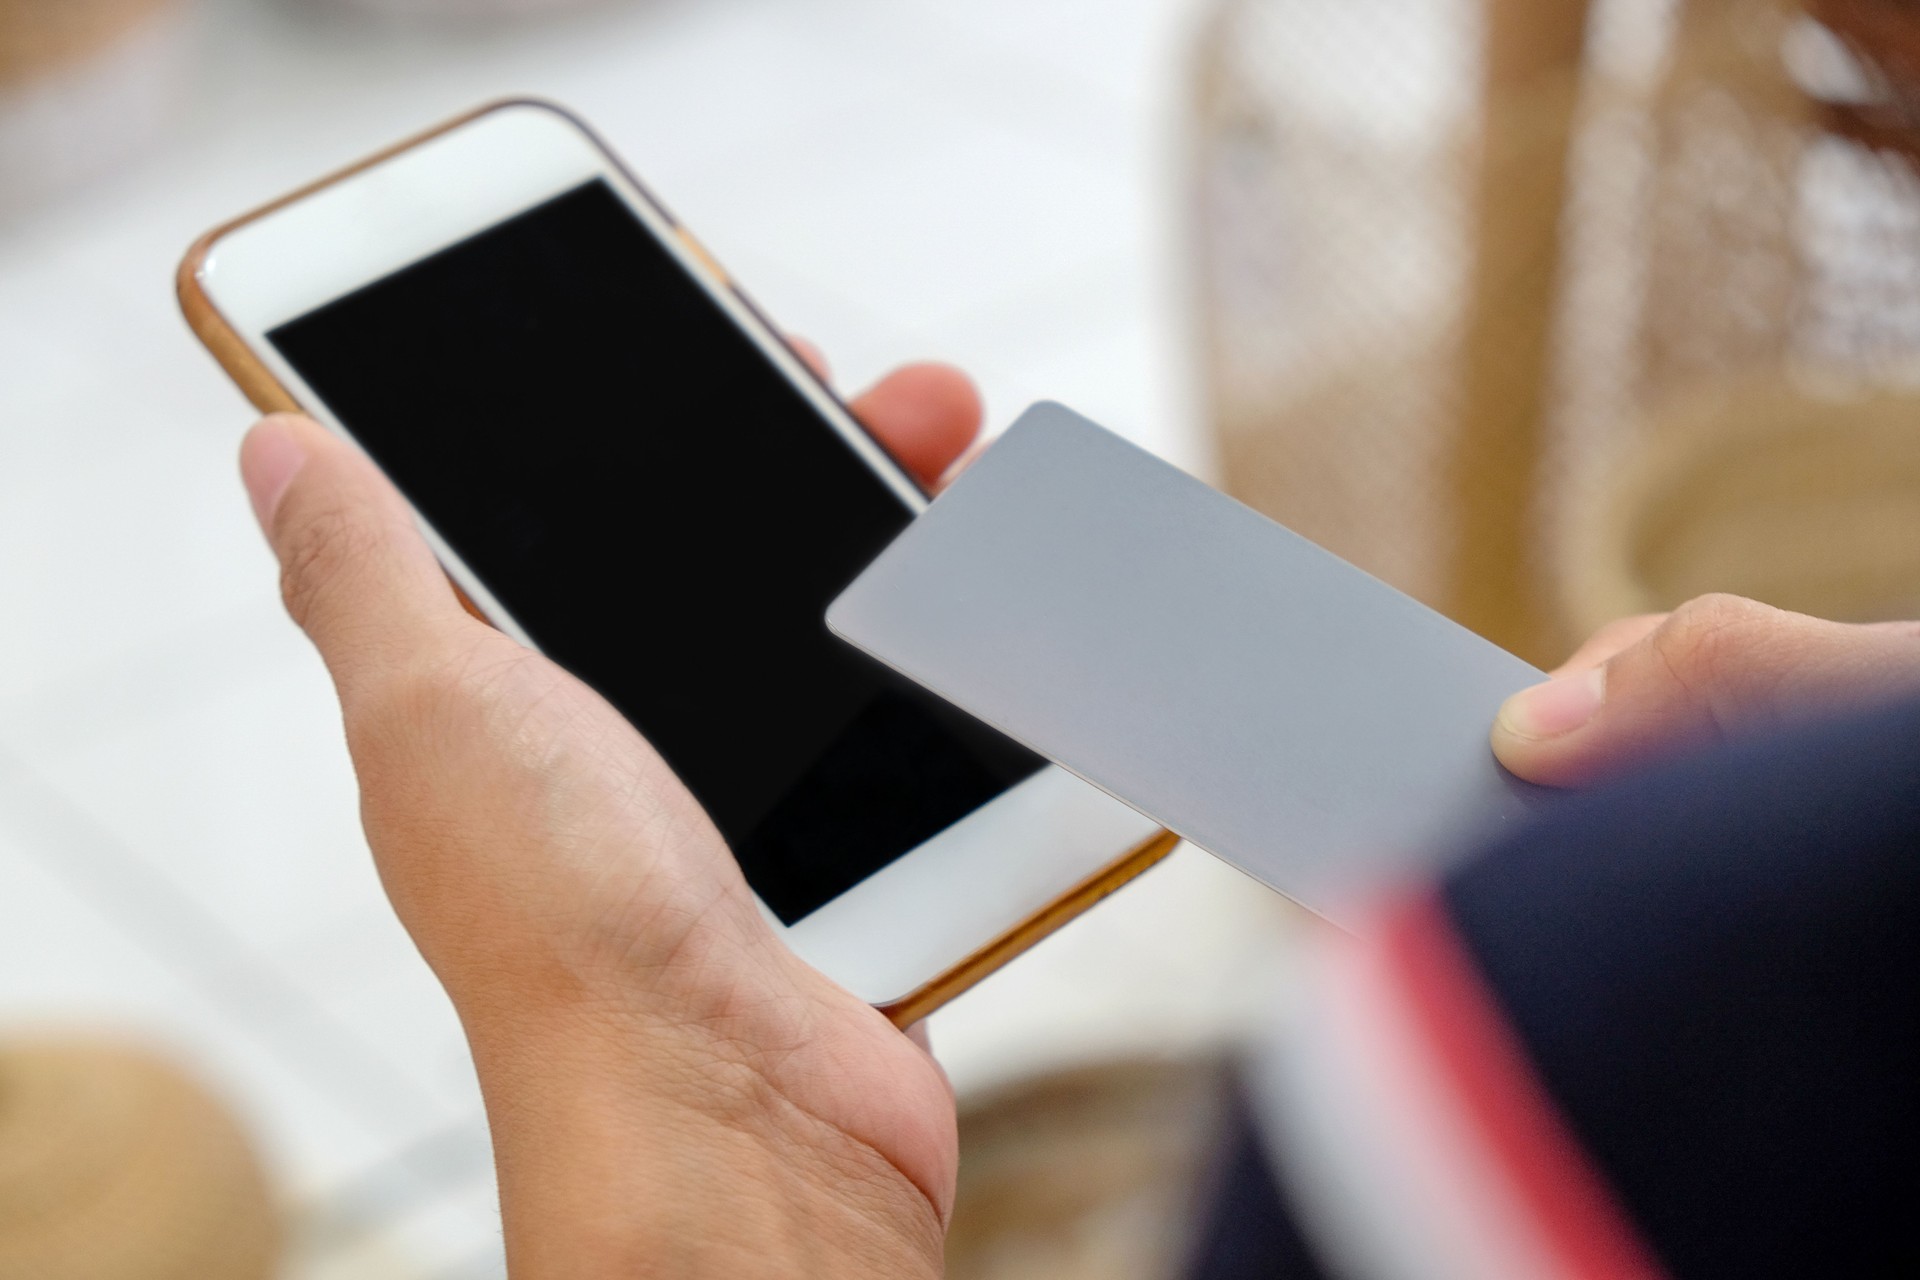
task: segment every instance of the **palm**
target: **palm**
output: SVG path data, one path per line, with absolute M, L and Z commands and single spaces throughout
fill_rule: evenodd
M 457 999 L 493 977 L 497 955 L 534 956 L 554 972 L 538 979 L 614 1008 L 666 1004 L 711 1041 L 714 1070 L 752 1072 L 789 1105 L 875 1149 L 943 1204 L 955 1165 L 951 1096 L 938 1065 L 880 1014 L 797 959 L 768 928 L 720 835 L 685 787 L 630 724 L 597 694 L 541 656 L 476 623 L 447 659 L 415 674 L 397 705 L 403 727 L 384 718 L 353 721 L 352 745 L 363 784 L 365 824 L 395 906 Z M 478 918 L 490 922 L 486 953 L 478 955 L 462 924 Z

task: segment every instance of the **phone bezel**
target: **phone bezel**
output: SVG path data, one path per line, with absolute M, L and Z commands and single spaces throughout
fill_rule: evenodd
M 299 408 L 357 445 L 264 335 L 277 326 L 594 178 L 604 179 L 658 240 L 911 511 L 925 509 L 926 498 L 706 253 L 584 124 L 563 109 L 531 99 L 486 107 L 211 233 L 187 256 L 180 278 L 183 305 L 202 338 L 260 408 Z M 1056 766 L 1049 766 L 790 927 L 761 905 L 764 917 L 798 954 L 903 1023 L 939 1005 L 1163 857 L 1176 842 L 1155 823 Z M 486 620 L 533 648 L 525 632 L 416 511 L 416 519 L 450 576 Z

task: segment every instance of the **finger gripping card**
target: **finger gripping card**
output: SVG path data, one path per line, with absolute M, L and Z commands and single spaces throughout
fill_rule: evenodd
M 1385 879 L 1430 868 L 1444 850 L 1524 816 L 1542 794 L 1503 771 L 1491 754 L 1487 731 L 1503 698 L 1543 677 L 1534 668 L 1270 520 L 1057 404 L 1032 407 L 835 601 L 827 617 L 832 631 L 936 693 L 1309 908 L 1340 919 L 1341 903 Z

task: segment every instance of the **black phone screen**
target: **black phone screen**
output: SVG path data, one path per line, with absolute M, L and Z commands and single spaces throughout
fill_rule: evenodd
M 756 891 L 782 921 L 795 922 L 1036 771 L 1038 758 L 895 677 L 829 635 L 824 609 L 912 516 L 908 508 L 602 181 L 592 181 L 273 330 L 267 337 L 542 651 L 599 690 L 652 742 L 717 822 Z

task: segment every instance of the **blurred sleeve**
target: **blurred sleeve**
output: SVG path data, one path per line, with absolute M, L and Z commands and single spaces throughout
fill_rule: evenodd
M 1311 946 L 1297 1003 L 1244 1075 L 1243 1103 L 1190 1274 L 1196 1279 L 1499 1280 L 1920 1275 L 1920 1236 L 1907 1225 L 1920 1180 L 1920 704 L 1704 753 L 1555 806 L 1540 822 L 1483 851 L 1437 887 L 1379 907 L 1362 942 L 1329 932 Z

